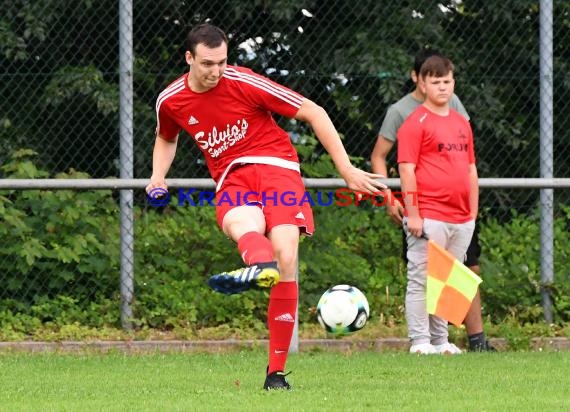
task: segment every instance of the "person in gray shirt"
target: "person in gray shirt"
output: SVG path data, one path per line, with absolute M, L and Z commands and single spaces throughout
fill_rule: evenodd
M 372 172 L 388 177 L 387 157 L 396 143 L 397 132 L 404 121 L 424 100 L 424 96 L 417 85 L 419 72 L 426 59 L 433 55 L 442 55 L 437 50 L 424 48 L 417 52 L 414 61 L 414 66 L 410 73 L 411 79 L 416 86 L 413 91 L 407 94 L 388 108 L 380 129 L 378 137 L 371 156 Z M 478 292 L 466 317 L 464 323 L 468 338 L 470 351 L 496 351 L 486 339 L 483 328 L 480 293 Z M 481 250 L 478 238 L 478 226 L 477 224 L 464 262 L 474 273 L 480 274 L 479 258 Z M 391 198 L 386 203 L 387 214 L 398 226 L 402 227 L 403 205 L 399 200 Z M 449 103 L 450 107 L 461 114 L 469 121 L 470 117 L 458 96 L 454 94 Z M 403 256 L 406 261 L 406 241 L 403 233 Z M 392 193 L 387 189 L 387 195 L 393 197 Z

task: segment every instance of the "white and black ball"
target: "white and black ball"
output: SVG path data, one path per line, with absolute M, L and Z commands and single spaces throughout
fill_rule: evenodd
M 322 327 L 329 333 L 336 335 L 346 335 L 358 331 L 364 327 L 370 315 L 369 304 L 364 294 L 357 288 L 353 286 L 343 284 L 334 286 L 328 289 L 321 297 L 317 305 L 317 318 Z

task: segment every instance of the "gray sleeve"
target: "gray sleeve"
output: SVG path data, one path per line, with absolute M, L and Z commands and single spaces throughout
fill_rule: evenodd
M 450 107 L 459 113 L 469 121 L 470 117 L 462 103 L 457 95 L 453 94 L 451 99 L 450 102 Z
M 399 114 L 394 105 L 391 105 L 388 109 L 383 121 L 380 129 L 379 134 L 388 140 L 396 143 L 397 135 L 397 131 L 403 122 L 402 116 Z

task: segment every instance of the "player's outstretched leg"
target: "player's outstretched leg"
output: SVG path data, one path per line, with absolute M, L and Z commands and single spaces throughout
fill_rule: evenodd
M 214 275 L 208 281 L 210 287 L 218 292 L 226 294 L 234 294 L 243 292 L 252 289 L 261 289 L 270 288 L 279 282 L 279 272 L 276 262 L 266 262 L 264 263 L 258 263 L 229 272 L 225 272 Z

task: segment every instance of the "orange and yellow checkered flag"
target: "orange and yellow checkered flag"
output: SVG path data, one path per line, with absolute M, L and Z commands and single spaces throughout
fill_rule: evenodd
M 438 316 L 457 326 L 462 324 L 476 294 L 482 279 L 447 251 L 432 240 L 428 240 L 428 247 L 427 277 L 426 300 L 428 313 Z

